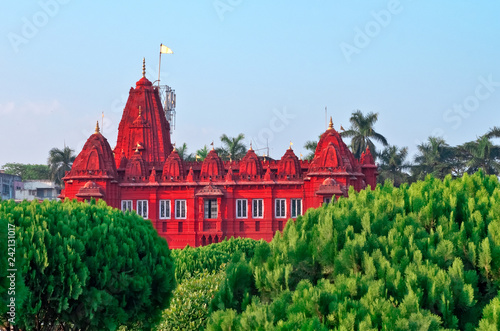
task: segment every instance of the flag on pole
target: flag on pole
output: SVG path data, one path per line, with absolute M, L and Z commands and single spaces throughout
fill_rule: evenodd
M 173 51 L 168 47 L 162 44 L 160 46 L 160 53 L 167 54 L 173 54 Z

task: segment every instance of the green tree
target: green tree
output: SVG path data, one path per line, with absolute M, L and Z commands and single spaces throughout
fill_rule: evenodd
M 47 165 L 35 164 L 8 163 L 6 163 L 1 167 L 6 171 L 4 172 L 8 174 L 20 176 L 23 180 L 50 179 L 50 169 Z
M 196 155 L 195 156 L 196 160 L 203 161 L 207 156 L 209 152 L 207 145 L 204 145 L 204 147 L 196 151 Z
M 220 157 L 225 160 L 239 160 L 245 156 L 247 149 L 243 142 L 244 138 L 244 134 L 240 133 L 237 137 L 229 137 L 224 133 L 220 138 L 222 145 L 222 147 L 217 150 Z
M 162 312 L 168 306 L 175 283 L 173 261 L 166 241 L 157 234 L 150 221 L 143 219 L 134 213 L 125 213 L 107 206 L 104 201 L 85 203 L 67 200 L 63 202 L 49 201 L 16 204 L 12 201 L 0 201 L 0 218 L 10 219 L 16 226 L 16 257 L 22 260 L 19 267 L 29 293 L 19 310 L 21 314 L 17 326 L 24 330 L 115 330 L 121 325 L 142 329 L 149 329 L 158 323 Z
M 169 308 L 163 312 L 162 321 L 156 328 L 158 330 L 177 330 L 181 331 L 198 330 L 204 329 L 209 315 L 209 305 L 214 295 L 216 294 L 223 279 L 224 271 L 218 270 L 212 272 L 204 271 L 190 276 L 182 281 L 174 291 L 171 303 Z M 222 270 L 226 265 L 221 265 Z
M 181 159 L 185 161 L 194 161 L 195 158 L 194 157 L 192 153 L 189 153 L 187 152 L 188 148 L 186 143 L 184 143 L 179 147 L 178 146 L 177 151 Z
M 468 142 L 458 147 L 458 149 L 464 152 L 466 161 L 465 162 L 468 173 L 474 173 L 481 168 L 488 174 L 500 174 L 500 147 L 493 144 L 486 135 L 477 139 L 476 141 Z
M 387 146 L 379 155 L 379 159 L 380 163 L 378 171 L 379 171 L 379 175 L 377 179 L 379 183 L 383 183 L 387 179 L 392 180 L 395 186 L 398 187 L 404 182 L 408 180 L 408 174 L 404 170 L 410 169 L 411 166 L 405 161 L 409 152 L 406 146 L 401 148 L 394 146 Z
M 309 151 L 309 155 L 308 153 L 305 158 L 307 160 L 312 160 L 314 157 L 316 149 L 318 142 L 316 141 L 309 140 L 304 144 L 304 148 Z
M 358 110 L 351 114 L 350 121 L 351 127 L 347 130 L 340 133 L 341 137 L 351 138 L 351 143 L 350 143 L 352 151 L 355 157 L 359 159 L 361 155 L 366 149 L 368 145 L 374 157 L 377 157 L 377 151 L 373 141 L 374 140 L 379 142 L 386 146 L 388 145 L 386 138 L 382 135 L 374 130 L 374 125 L 378 119 L 378 113 L 369 112 L 366 116 L 359 110 Z
M 227 266 L 227 276 L 211 304 L 220 309 L 212 314 L 207 325 L 207 330 L 327 330 L 429 330 L 448 329 L 473 330 L 479 326 L 481 330 L 496 330 L 498 326 L 498 295 L 500 287 L 500 185 L 497 176 L 488 176 L 481 172 L 455 179 L 450 174 L 442 180 L 430 176 L 409 186 L 404 184 L 397 189 L 389 181 L 373 190 L 349 191 L 349 198 L 340 198 L 334 203 L 315 209 L 309 209 L 306 214 L 288 223 L 282 233 L 277 233 L 270 243 L 256 246 L 249 270 L 245 262 L 235 259 Z M 234 278 L 243 280 L 235 283 Z
M 65 172 L 71 170 L 71 167 L 76 157 L 74 150 L 66 146 L 62 149 L 52 148 L 49 152 L 48 164 L 50 168 L 51 175 L 51 179 L 57 184 L 62 185 L 64 184 L 62 180 L 65 174 Z
M 430 174 L 437 178 L 443 179 L 448 174 L 452 173 L 453 166 L 452 161 L 455 155 L 455 150 L 447 144 L 443 138 L 430 136 L 427 142 L 422 143 L 417 146 L 418 152 L 414 160 L 415 164 L 412 168 L 412 174 L 417 179 L 424 179 L 427 174 Z
M 493 138 L 500 138 L 500 127 L 495 126 L 488 131 L 485 136 L 490 139 Z

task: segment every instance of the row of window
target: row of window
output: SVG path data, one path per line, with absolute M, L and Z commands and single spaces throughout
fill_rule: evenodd
M 218 208 L 217 199 L 204 199 L 204 219 L 216 219 L 218 215 Z M 251 204 L 252 218 L 263 218 L 264 208 L 264 203 L 263 199 L 252 199 Z M 248 218 L 248 199 L 236 199 L 236 218 Z M 287 199 L 275 199 L 275 218 L 287 218 Z M 159 200 L 159 219 L 171 219 L 171 200 Z M 186 200 L 174 200 L 174 214 L 176 219 L 186 219 Z M 295 218 L 302 214 L 302 199 L 290 199 L 290 217 Z M 148 219 L 148 200 L 137 200 L 136 205 L 136 210 L 137 214 Z M 132 200 L 122 200 L 121 205 L 122 211 L 128 211 L 132 210 Z

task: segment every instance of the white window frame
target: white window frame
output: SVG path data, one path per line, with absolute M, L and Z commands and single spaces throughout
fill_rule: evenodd
M 275 210 L 274 208 L 276 218 L 284 218 L 288 217 L 286 215 L 287 208 L 286 203 L 286 199 L 277 198 L 276 200 L 275 198 Z M 279 204 L 279 208 L 278 210 L 278 206 Z
M 132 211 L 133 210 L 132 205 L 132 200 L 122 200 L 121 203 L 121 210 L 124 212 L 128 211 Z
M 264 212 L 264 200 L 262 199 L 253 199 L 252 202 L 252 217 L 256 219 L 260 219 L 263 218 Z M 257 215 L 255 212 L 256 208 L 257 210 Z M 259 206 L 259 201 L 260 203 L 260 209 Z M 257 204 L 257 209 L 256 207 Z
M 148 200 L 137 200 L 136 205 L 136 211 L 138 215 L 143 217 L 145 219 L 149 218 L 148 217 Z
M 236 202 L 236 218 L 240 219 L 244 219 L 248 218 L 248 200 L 246 199 L 237 199 Z
M 204 219 L 217 219 L 218 217 L 218 200 L 216 199 L 207 198 L 203 200 L 204 208 Z M 212 203 L 215 202 L 215 204 Z
M 293 198 L 295 199 L 291 199 L 291 208 L 290 212 L 291 218 L 295 218 L 302 215 L 302 199 L 298 198 Z M 297 206 L 299 207 L 299 211 L 297 214 Z M 294 211 L 294 206 L 295 208 L 295 214 Z
M 171 200 L 160 200 L 159 203 L 159 218 L 162 219 L 171 219 Z M 162 215 L 162 206 L 164 207 L 165 215 Z
M 175 218 L 178 219 L 186 219 L 187 213 L 187 204 L 185 199 L 178 199 L 180 200 L 175 200 Z

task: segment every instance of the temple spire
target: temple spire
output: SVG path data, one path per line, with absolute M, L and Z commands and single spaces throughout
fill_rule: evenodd
M 145 63 L 145 59 L 143 56 L 143 64 L 142 73 L 142 77 L 145 77 L 146 69 Z
M 332 118 L 330 115 L 330 120 L 329 124 L 328 129 L 333 129 L 333 125 Z
M 99 129 L 98 120 L 96 123 L 95 133 L 97 133 L 95 134 L 100 133 L 100 127 Z

